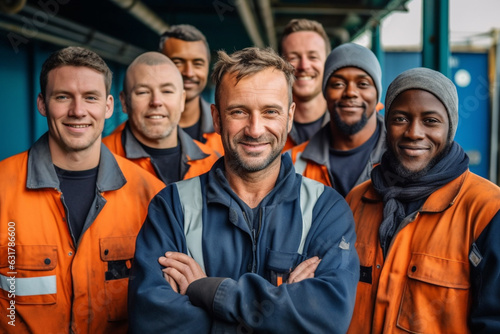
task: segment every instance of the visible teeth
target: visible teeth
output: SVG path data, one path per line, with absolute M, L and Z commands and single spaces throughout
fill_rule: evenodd
M 70 127 L 77 128 L 85 128 L 89 126 L 90 125 L 69 125 Z
M 299 77 L 296 79 L 301 80 L 312 80 L 312 77 L 310 76 L 305 76 L 303 77 Z
M 156 119 L 160 119 L 164 117 L 160 115 L 152 115 L 154 116 L 149 116 L 149 118 Z

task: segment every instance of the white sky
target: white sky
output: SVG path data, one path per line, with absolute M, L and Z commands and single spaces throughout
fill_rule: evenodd
M 450 40 L 452 45 L 464 45 L 469 41 L 475 45 L 485 46 L 490 45 L 492 40 L 488 35 L 493 29 L 500 29 L 500 0 L 449 0 L 449 4 L 450 14 L 449 18 L 450 28 Z M 410 12 L 405 13 L 397 12 L 388 16 L 382 21 L 381 35 L 383 48 L 421 48 L 422 16 L 422 0 L 412 0 L 406 4 Z M 355 41 L 366 46 L 370 43 L 370 37 L 368 35 L 359 38 Z

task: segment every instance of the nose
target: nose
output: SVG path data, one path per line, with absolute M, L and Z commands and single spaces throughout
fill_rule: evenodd
M 344 91 L 344 95 L 347 97 L 356 97 L 358 94 L 358 88 L 356 83 L 352 82 L 348 82 Z
M 406 131 L 405 132 L 405 136 L 411 140 L 415 140 L 422 139 L 424 136 L 423 126 L 418 122 L 416 121 L 411 121 L 408 126 Z
M 311 65 L 311 64 L 310 60 L 306 57 L 300 57 L 297 65 L 297 69 L 303 70 L 307 70 L 310 69 Z
M 162 95 L 160 91 L 155 91 L 157 90 L 153 91 L 151 95 L 150 106 L 155 108 L 158 107 L 162 106 L 162 101 L 161 97 Z
M 260 116 L 261 115 L 256 115 L 252 114 L 249 118 L 248 120 L 248 124 L 245 128 L 245 135 L 246 135 L 253 138 L 258 138 L 263 135 L 265 131 L 263 122 Z
M 188 61 L 189 62 L 186 62 L 182 70 L 181 74 L 186 77 L 193 77 L 194 75 L 194 67 L 192 63 Z
M 80 118 L 85 116 L 86 112 L 85 113 L 84 103 L 83 99 L 74 98 L 69 111 L 69 116 L 73 117 Z

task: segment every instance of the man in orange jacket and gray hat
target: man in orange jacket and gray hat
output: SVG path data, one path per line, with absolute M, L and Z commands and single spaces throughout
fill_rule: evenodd
M 454 141 L 458 120 L 458 96 L 454 84 L 441 73 L 425 68 L 415 68 L 402 73 L 390 85 L 387 92 L 385 122 L 387 130 L 387 149 L 380 164 L 373 169 L 370 180 L 353 189 L 346 198 L 354 214 L 357 238 L 356 246 L 360 259 L 360 275 L 354 313 L 349 332 L 354 334 L 375 333 L 500 333 L 500 286 L 498 282 L 500 275 L 499 259 L 500 255 L 500 187 L 470 172 L 468 158 L 461 146 Z

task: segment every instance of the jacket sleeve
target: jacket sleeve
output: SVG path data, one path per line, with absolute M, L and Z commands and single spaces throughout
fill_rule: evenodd
M 193 306 L 186 295 L 182 295 L 173 291 L 163 276 L 162 267 L 158 262 L 158 258 L 164 255 L 166 251 L 171 251 L 187 253 L 183 229 L 183 215 L 175 185 L 171 185 L 161 191 L 158 195 L 154 197 L 150 204 L 147 218 L 138 236 L 136 244 L 135 258 L 131 270 L 129 285 L 129 321 L 131 333 L 164 333 L 168 332 L 183 333 L 209 333 L 212 322 L 207 312 L 201 308 Z
M 314 207 L 312 225 L 305 243 L 304 254 L 306 258 L 318 255 L 321 260 L 314 277 L 297 283 L 275 286 L 259 275 L 251 273 L 244 274 L 238 280 L 224 279 L 217 288 L 210 312 L 217 319 L 215 326 L 232 324 L 233 330 L 243 330 L 253 332 L 284 333 L 346 333 L 353 311 L 359 272 L 359 262 L 355 246 L 354 222 L 351 211 L 343 198 L 331 188 L 325 187 L 325 190 Z
M 472 247 L 476 247 L 476 257 L 478 252 L 482 258 L 477 266 L 471 263 L 471 285 L 472 301 L 470 321 L 472 333 L 500 333 L 500 285 L 498 279 L 500 275 L 500 210 L 483 231 Z

